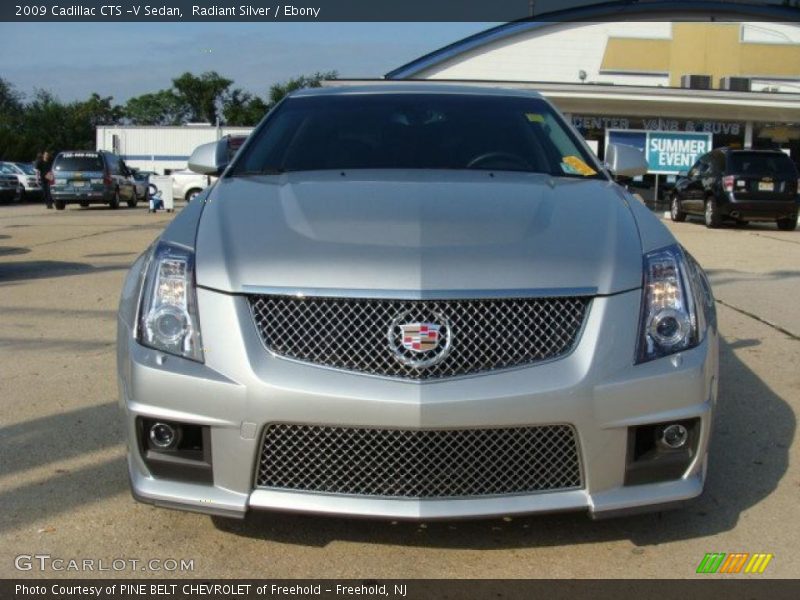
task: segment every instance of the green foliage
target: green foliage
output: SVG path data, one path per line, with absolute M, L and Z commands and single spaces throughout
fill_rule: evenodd
M 177 95 L 173 90 L 161 90 L 154 93 L 148 93 L 129 99 L 124 108 L 124 114 L 129 123 L 135 125 L 179 125 L 185 123 L 189 115 L 189 109 L 184 100 Z
M 317 72 L 311 75 L 294 78 L 282 83 L 271 85 L 269 92 L 269 105 L 270 109 L 283 99 L 288 94 L 299 89 L 308 88 L 316 88 L 321 87 L 322 80 L 334 80 L 338 78 L 338 71 L 329 71 L 327 72 Z
M 238 88 L 236 88 L 226 95 L 222 106 L 223 110 L 224 120 L 227 125 L 238 126 L 253 126 L 259 122 L 268 111 L 268 106 L 262 99 Z
M 184 101 L 190 112 L 190 120 L 194 122 L 205 122 L 211 124 L 215 124 L 217 120 L 218 110 L 224 96 L 233 81 L 220 76 L 216 71 L 210 71 L 197 76 L 187 72 L 172 80 L 177 96 Z
M 8 160 L 31 161 L 37 152 L 45 150 L 80 149 L 91 149 L 95 147 L 95 130 L 97 126 L 118 123 L 124 114 L 122 108 L 114 104 L 112 98 L 92 94 L 87 100 L 63 103 L 46 90 L 36 90 L 27 102 L 7 81 L 0 79 L 0 158 Z
M 0 160 L 32 161 L 37 152 L 48 150 L 55 152 L 71 149 L 94 149 L 96 145 L 96 127 L 102 125 L 126 124 L 137 125 L 181 125 L 191 121 L 214 124 L 219 116 L 223 123 L 236 126 L 255 126 L 265 114 L 290 92 L 303 88 L 319 87 L 324 79 L 337 79 L 337 72 L 321 72 L 295 78 L 271 86 L 266 99 L 237 88 L 231 89 L 233 81 L 223 77 L 214 71 L 198 74 L 185 73 L 174 79 L 172 88 L 145 94 L 129 99 L 124 107 L 115 104 L 112 97 L 102 97 L 94 92 L 87 100 L 64 103 L 47 90 L 37 90 L 27 98 L 16 90 L 11 83 L 0 77 Z

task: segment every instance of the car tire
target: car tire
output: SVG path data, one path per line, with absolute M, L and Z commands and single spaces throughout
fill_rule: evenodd
M 119 190 L 115 190 L 114 194 L 110 202 L 109 203 L 110 208 L 114 209 L 118 209 L 120 204 L 120 197 Z
M 62 200 L 55 200 L 54 203 L 56 210 L 64 210 L 66 206 L 66 203 Z
M 82 201 L 78 204 L 83 208 L 88 208 L 90 205 L 91 204 L 87 201 Z
M 192 201 L 194 198 L 202 192 L 202 190 L 197 188 L 195 188 L 188 191 L 185 196 L 185 199 L 187 203 Z
M 721 217 L 719 213 L 716 201 L 713 197 L 706 198 L 704 213 L 704 219 L 707 228 L 717 228 L 721 227 L 722 223 Z
M 685 222 L 687 214 L 680 208 L 680 202 L 676 194 L 672 194 L 670 206 L 670 215 L 673 222 Z
M 127 206 L 130 208 L 136 208 L 137 205 L 139 200 L 136 194 L 135 190 L 134 190 L 132 199 L 128 200 L 127 201 Z
M 17 202 L 21 203 L 25 201 L 25 190 L 24 186 L 20 184 L 17 190 L 17 194 L 15 198 L 15 202 Z
M 745 220 L 737 220 L 736 222 L 736 226 L 740 228 L 745 228 L 749 225 L 749 221 Z
M 796 229 L 797 221 L 797 214 L 792 217 L 785 218 L 776 220 L 777 227 L 779 230 L 786 231 L 792 231 Z

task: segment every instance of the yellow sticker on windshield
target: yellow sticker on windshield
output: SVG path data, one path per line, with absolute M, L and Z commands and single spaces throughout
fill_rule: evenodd
M 544 116 L 538 113 L 526 113 L 525 115 L 528 121 L 531 122 L 540 123 L 544 123 L 545 121 Z
M 570 171 L 580 175 L 589 176 L 595 175 L 597 172 L 577 156 L 570 155 L 562 158 L 563 165 L 569 168 Z

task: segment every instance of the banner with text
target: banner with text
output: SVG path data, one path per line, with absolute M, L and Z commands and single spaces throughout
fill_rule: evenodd
M 713 134 L 708 132 L 677 132 L 618 129 L 607 129 L 606 143 L 622 144 L 634 147 L 643 152 L 648 164 L 648 173 L 674 175 L 683 172 L 688 171 L 700 156 L 710 151 L 713 146 Z

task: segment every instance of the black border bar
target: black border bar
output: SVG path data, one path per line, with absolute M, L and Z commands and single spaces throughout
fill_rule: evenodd
M 793 600 L 800 595 L 799 580 L 765 579 L 758 575 L 734 575 L 723 578 L 711 575 L 704 579 L 682 580 L 472 580 L 321 580 L 315 579 L 301 580 L 167 579 L 129 580 L 117 579 L 52 579 L 0 580 L 0 598 L 7 600 L 82 600 L 90 598 L 97 600 L 255 600 L 300 598 L 409 600 L 486 598 L 508 600 L 545 598 L 549 600 L 623 600 L 629 598 L 678 598 L 682 600 L 721 598 L 728 600 L 749 600 L 765 598 L 772 600 Z
M 406 0 L 236 0 L 155 0 L 73 0 L 10 0 L 0 3 L 0 21 L 9 22 L 319 22 L 504 22 L 534 20 L 555 22 L 568 21 L 612 21 L 641 19 L 670 21 L 676 18 L 703 20 L 713 19 L 794 22 L 800 21 L 800 8 L 791 1 L 787 4 L 780 0 L 753 0 L 747 3 L 719 0 L 621 0 L 607 1 L 577 0 L 578 6 L 563 8 L 558 0 Z

